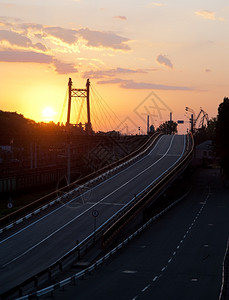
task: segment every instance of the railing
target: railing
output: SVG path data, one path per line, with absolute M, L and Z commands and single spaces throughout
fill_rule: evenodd
M 102 239 L 104 244 L 111 238 L 115 231 L 123 226 L 123 224 L 127 222 L 151 201 L 153 197 L 157 197 L 168 183 L 169 185 L 186 167 L 191 161 L 193 154 L 193 141 L 192 136 L 188 136 L 187 141 L 186 148 L 181 159 L 164 174 L 150 187 L 134 198 L 119 211 L 109 219 L 93 233 L 55 262 L 46 269 L 7 292 L 0 296 L 4 299 L 12 295 L 21 299 L 31 299 L 35 296 L 38 297 L 48 293 L 52 293 L 56 289 L 61 287 L 83 276 L 94 269 L 124 245 L 138 233 L 142 231 L 146 227 L 148 223 L 155 219 L 163 213 L 161 213 L 154 217 L 141 228 L 122 243 L 120 244 L 98 261 L 86 269 L 56 284 L 52 284 L 46 288 L 33 292 L 30 290 L 37 290 L 39 285 L 48 280 L 50 281 L 54 275 L 61 271 L 72 263 L 80 259 L 81 255 L 87 252 L 98 241 Z M 31 293 L 27 295 L 23 297 L 24 293 Z
M 56 261 L 44 270 L 20 284 L 6 292 L 1 295 L 1 298 L 4 299 L 11 295 L 15 295 L 22 296 L 23 293 L 37 288 L 39 284 L 51 279 L 53 275 L 61 271 L 75 261 L 80 259 L 81 255 L 87 252 L 102 236 L 105 230 L 107 230 L 111 225 L 113 223 L 120 218 L 123 213 L 129 209 L 129 207 L 139 200 L 138 198 L 134 198 L 119 211 L 114 215 L 110 218 L 101 226 L 94 232 Z M 115 163 L 100 170 L 94 173 L 93 172 L 94 176 L 90 175 L 76 182 L 79 183 L 84 182 L 85 178 L 92 179 L 86 184 L 90 185 L 95 181 L 101 180 L 106 177 L 106 173 L 112 174 L 118 170 L 115 169 L 123 167 L 127 164 L 132 163 L 134 160 L 139 159 L 140 156 L 145 155 L 147 151 L 151 148 L 153 143 L 155 143 L 157 139 L 161 134 L 157 133 L 146 143 L 139 149 L 127 157 L 120 160 L 119 163 Z M 77 189 L 71 190 L 72 187 L 75 187 L 75 182 L 67 187 L 60 189 L 61 192 L 66 191 L 66 194 L 61 197 L 66 199 L 76 192 Z M 21 223 L 25 217 L 26 220 L 33 214 L 37 214 L 41 209 L 42 211 L 44 206 L 30 213 L 26 216 L 21 218 L 15 222 L 15 224 Z M 56 202 L 60 202 L 60 196 L 58 198 L 45 205 L 45 206 L 52 205 Z M 12 228 L 14 223 L 11 224 L 6 226 L 6 229 Z M 47 196 L 48 200 L 53 193 Z M 41 201 L 44 205 L 42 197 Z
M 187 135 L 187 144 L 185 149 L 184 154 L 179 162 L 176 161 L 167 171 L 161 174 L 159 178 L 152 182 L 150 186 L 138 195 L 133 204 L 128 207 L 125 207 L 126 210 L 121 217 L 118 218 L 117 221 L 110 226 L 103 235 L 102 239 L 102 243 L 103 247 L 107 246 L 112 239 L 117 235 L 128 222 L 141 211 L 150 203 L 152 203 L 152 199 L 156 199 L 172 181 L 176 179 L 177 177 L 189 164 L 193 157 L 194 144 L 192 135 Z
M 8 229 L 17 224 L 17 219 L 21 220 L 28 213 L 35 209 L 37 210 L 42 209 L 44 205 L 48 203 L 53 201 L 57 203 L 60 202 L 58 194 L 68 193 L 72 190 L 76 190 L 76 186 L 81 186 L 87 182 L 91 182 L 92 180 L 102 176 L 102 177 L 111 170 L 123 165 L 124 163 L 129 161 L 133 158 L 137 159 L 140 155 L 144 155 L 151 145 L 161 134 L 157 132 L 147 141 L 143 144 L 140 148 L 119 160 L 92 173 L 76 181 L 41 198 L 35 201 L 0 219 L 0 226 L 6 226 L 5 228 Z M 12 221 L 16 221 L 13 224 Z M 5 225 L 9 224 L 8 226 Z
M 51 281 L 52 277 L 66 268 L 74 262 L 79 261 L 82 255 L 86 254 L 98 241 L 102 241 L 104 247 L 106 246 L 110 240 L 114 237 L 114 233 L 121 228 L 135 215 L 151 201 L 153 197 L 157 197 L 166 186 L 172 182 L 191 161 L 193 153 L 193 141 L 192 136 L 187 136 L 186 148 L 181 159 L 176 163 L 166 172 L 162 174 L 157 180 L 157 182 L 153 182 L 148 188 L 129 201 L 124 207 L 111 217 L 95 231 L 52 264 L 50 265 L 44 270 L 8 291 L 1 295 L 1 299 L 6 299 L 11 296 L 18 297 L 22 297 L 23 294 L 31 292 L 31 290 L 37 289 L 39 285 L 43 284 L 44 282 Z M 151 144 L 143 150 L 143 154 L 150 149 Z M 50 292 L 54 286 L 51 286 Z
M 123 247 L 139 234 L 149 226 L 149 225 L 160 217 L 170 209 L 177 204 L 182 200 L 189 194 L 190 190 L 187 192 L 181 197 L 167 207 L 162 211 L 161 212 L 154 216 L 149 220 L 142 226 L 139 228 L 133 233 L 111 250 L 105 255 L 96 261 L 91 265 L 85 269 L 65 279 L 54 284 L 48 286 L 42 289 L 38 290 L 34 292 L 18 298 L 15 300 L 24 300 L 37 299 L 41 296 L 46 296 L 44 295 L 50 294 L 51 297 L 53 297 L 54 292 L 61 288 L 64 289 L 66 285 L 72 284 L 76 285 L 76 280 L 85 278 L 85 276 L 89 274 L 94 270 L 95 270 L 108 259 L 114 254 L 116 253 Z
M 226 251 L 224 257 L 223 263 L 222 278 L 222 282 L 221 289 L 220 293 L 219 300 L 225 300 L 229 298 L 229 241 L 228 239 Z

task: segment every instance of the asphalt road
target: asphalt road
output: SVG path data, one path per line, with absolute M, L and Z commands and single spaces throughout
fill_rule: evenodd
M 219 171 L 214 169 L 196 171 L 191 192 L 181 202 L 156 221 L 139 236 L 130 242 L 102 266 L 82 280 L 77 281 L 76 286 L 67 286 L 64 291 L 55 291 L 54 296 L 56 300 L 68 299 L 87 300 L 85 299 L 100 300 L 137 300 L 154 300 L 215 300 L 219 299 L 221 284 L 223 259 L 229 234 L 229 193 L 221 183 Z
M 184 153 L 186 137 L 181 135 L 175 136 L 162 136 L 156 145 L 149 154 L 124 170 L 96 186 L 79 197 L 72 199 L 67 204 L 59 206 L 47 214 L 31 220 L 23 224 L 16 228 L 1 234 L 0 247 L 0 293 L 2 293 L 10 288 L 19 284 L 28 278 L 36 274 L 47 267 L 76 245 L 76 240 L 81 241 L 94 231 L 94 219 L 91 212 L 95 209 L 99 212 L 99 217 L 97 217 L 97 226 L 101 225 L 124 205 L 132 199 L 140 192 L 176 163 Z

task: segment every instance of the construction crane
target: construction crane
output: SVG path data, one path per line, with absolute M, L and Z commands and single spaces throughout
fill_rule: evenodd
M 208 114 L 201 108 L 200 107 L 200 111 L 198 115 L 194 121 L 193 126 L 195 127 L 197 123 L 198 120 L 200 119 L 199 127 L 197 128 L 201 128 L 204 127 L 204 124 L 205 120 L 207 125 L 208 125 L 209 119 Z
M 186 112 L 190 112 L 191 114 L 190 122 L 191 124 L 191 131 L 192 133 L 195 128 L 197 124 L 197 121 L 200 120 L 199 124 L 198 129 L 204 127 L 204 124 L 205 120 L 207 125 L 208 125 L 209 119 L 208 114 L 201 108 L 200 107 L 200 111 L 196 118 L 194 110 L 188 107 L 187 107 L 185 108 Z

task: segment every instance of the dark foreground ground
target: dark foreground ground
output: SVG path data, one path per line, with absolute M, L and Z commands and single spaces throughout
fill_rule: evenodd
M 155 222 L 139 236 L 133 240 L 103 265 L 83 280 L 77 281 L 76 285 L 68 286 L 63 290 L 54 291 L 54 299 L 95 299 L 106 300 L 121 299 L 129 300 L 142 299 L 146 300 L 151 299 L 162 300 L 166 299 L 187 300 L 212 300 L 219 299 L 222 279 L 222 264 L 229 235 L 229 192 L 222 184 L 219 169 L 198 169 L 190 179 L 192 188 L 189 194 L 177 205 Z

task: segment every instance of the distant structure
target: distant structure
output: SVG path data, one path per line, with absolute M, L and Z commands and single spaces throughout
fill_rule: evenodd
M 66 125 L 68 126 L 70 125 L 71 107 L 72 98 L 74 97 L 77 98 L 82 98 L 86 99 L 87 103 L 87 122 L 85 123 L 85 127 L 86 131 L 90 134 L 92 131 L 92 127 L 90 113 L 90 81 L 88 78 L 86 84 L 86 89 L 72 88 L 72 80 L 73 79 L 69 78 L 68 87 L 68 103 L 67 120 Z M 75 124 L 78 125 L 80 124 Z
M 149 129 L 149 134 L 153 134 L 155 131 L 155 129 L 154 125 L 151 125 Z
M 185 108 L 186 112 L 191 112 L 191 115 L 189 120 L 191 125 L 189 126 L 191 127 L 190 129 L 192 133 L 193 133 L 197 126 L 197 122 L 199 121 L 199 125 L 198 128 L 200 128 L 204 127 L 204 123 L 206 123 L 206 125 L 208 125 L 209 119 L 208 114 L 201 108 L 200 107 L 200 111 L 197 117 L 196 118 L 194 110 L 188 107 Z
M 204 123 L 205 121 L 207 125 L 209 121 L 209 119 L 208 114 L 201 108 L 200 107 L 200 111 L 197 117 L 194 121 L 194 122 L 193 126 L 196 126 L 198 120 L 200 120 L 199 127 L 200 128 L 204 127 Z
M 149 120 L 149 115 L 147 115 L 147 133 L 148 135 L 150 131 Z
M 170 122 L 172 122 L 172 112 L 170 112 Z
M 206 167 L 211 164 L 214 160 L 213 150 L 214 152 L 213 144 L 212 140 L 208 140 L 196 146 L 196 150 L 194 159 L 193 164 L 197 166 L 201 166 Z

